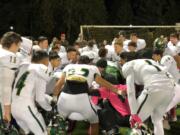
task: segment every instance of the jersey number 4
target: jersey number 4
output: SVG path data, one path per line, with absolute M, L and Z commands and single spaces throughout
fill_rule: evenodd
M 29 73 L 28 71 L 24 73 L 23 74 L 19 79 L 17 82 L 16 86 L 17 90 L 16 96 L 17 94 L 19 96 L 23 87 L 25 86 L 25 81 Z

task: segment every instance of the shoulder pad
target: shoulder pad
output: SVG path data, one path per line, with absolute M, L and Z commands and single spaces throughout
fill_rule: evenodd
M 126 78 L 130 73 L 131 75 L 132 70 L 133 72 L 133 67 L 134 61 L 130 61 L 130 62 L 125 63 L 122 68 L 122 72 L 124 77 Z
M 28 39 L 24 37 L 22 37 L 22 42 L 20 48 L 22 49 L 20 51 L 23 53 L 25 53 L 29 55 L 31 53 L 32 47 L 32 40 Z
M 165 55 L 167 56 L 163 56 L 160 62 L 162 64 L 166 63 L 171 64 L 172 64 L 173 61 L 175 61 L 173 57 L 169 55 Z
M 29 66 L 29 70 L 34 71 L 36 72 L 38 76 L 47 81 L 51 78 L 50 77 L 51 73 L 48 71 L 48 67 L 44 66 L 46 65 L 40 64 L 32 64 Z
M 0 49 L 0 66 L 10 68 L 18 68 L 20 61 L 20 60 L 17 56 L 17 55 L 11 52 L 7 51 L 3 49 Z

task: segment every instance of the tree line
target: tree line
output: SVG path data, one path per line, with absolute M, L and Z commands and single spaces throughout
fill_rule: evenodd
M 136 25 L 173 25 L 180 20 L 180 12 L 179 8 L 180 2 L 179 0 L 0 0 L 0 33 L 1 35 L 5 32 L 10 30 L 10 25 L 13 30 L 23 35 L 35 37 L 35 38 L 40 35 L 44 35 L 49 37 L 58 36 L 62 32 L 66 33 L 68 38 L 71 42 L 75 40 L 78 36 L 79 30 L 80 25 L 88 24 L 103 25 L 127 25 L 131 24 Z

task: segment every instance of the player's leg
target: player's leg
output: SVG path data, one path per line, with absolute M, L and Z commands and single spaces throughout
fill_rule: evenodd
M 20 106 L 19 108 L 20 104 L 16 104 L 12 103 L 11 108 L 12 115 L 14 119 L 15 119 L 17 123 L 24 132 L 26 134 L 27 134 L 31 131 L 30 130 L 26 124 L 25 121 L 26 116 L 27 118 L 26 114 L 29 113 L 23 109 L 27 107 L 22 105 L 21 104 L 21 108 Z
M 172 100 L 168 106 L 166 112 L 167 110 L 167 112 L 179 103 L 180 103 L 180 85 L 178 84 L 176 84 L 174 88 L 174 96 Z
M 36 135 L 47 135 L 48 133 L 47 134 L 47 129 L 43 118 L 41 114 L 37 111 L 37 108 L 30 106 L 27 107 L 28 111 L 28 115 L 27 113 L 25 121 L 27 126 L 28 124 L 28 127 L 31 131 L 33 133 Z
M 162 119 L 158 119 L 152 118 L 152 120 L 154 127 L 154 135 L 164 135 L 164 131 L 163 126 Z M 153 116 L 151 117 L 156 117 L 154 116 Z
M 24 132 L 25 134 L 29 134 L 30 132 L 29 128 L 28 127 L 25 122 L 18 119 L 16 121 L 17 123 Z
M 99 121 L 98 117 L 97 110 L 94 104 L 92 104 L 87 94 L 82 94 L 81 96 L 80 94 L 78 98 L 77 96 L 76 104 L 77 102 L 78 106 L 76 110 L 76 112 L 80 112 L 78 113 L 82 114 L 83 117 L 90 122 L 90 131 L 89 129 L 90 135 L 98 135 L 99 133 Z M 80 99 L 82 100 L 77 100 Z
M 152 102 L 153 102 L 152 97 L 152 95 L 147 93 L 147 90 L 143 90 L 139 97 L 137 99 L 138 106 L 137 111 L 138 116 L 140 117 L 143 122 L 151 115 L 155 107 Z
M 59 97 L 57 104 L 58 113 L 59 113 L 61 117 L 66 118 L 70 115 L 71 109 L 70 111 L 71 106 L 73 106 L 71 103 L 73 99 L 72 99 L 70 95 L 62 92 L 60 96 Z
M 157 135 L 164 135 L 163 122 L 162 124 L 163 116 L 166 112 L 167 107 L 171 101 L 173 97 L 173 92 L 169 90 L 165 90 L 165 91 L 156 92 L 156 95 L 158 96 L 154 96 L 154 101 L 157 97 L 158 98 L 159 104 L 156 105 L 156 107 L 153 112 L 151 116 L 153 124 L 154 124 L 154 134 Z

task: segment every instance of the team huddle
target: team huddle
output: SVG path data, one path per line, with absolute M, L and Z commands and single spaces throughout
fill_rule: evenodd
M 0 99 L 2 119 L 9 123 L 15 120 L 17 124 L 15 124 L 19 129 L 19 134 L 25 134 L 46 135 L 50 134 L 47 127 L 50 124 L 45 122 L 44 114 L 40 113 L 39 107 L 47 112 L 52 112 L 55 104 L 58 114 L 65 120 L 84 120 L 90 123 L 88 134 L 93 135 L 99 135 L 101 130 L 106 131 L 107 134 L 114 134 L 110 131 L 118 127 L 124 127 L 140 129 L 150 116 L 153 125 L 154 135 L 164 135 L 163 123 L 166 119 L 163 117 L 171 110 L 175 110 L 175 106 L 180 102 L 180 87 L 179 83 L 180 75 L 179 71 L 180 59 L 180 43 L 178 34 L 171 34 L 169 42 L 162 42 L 166 45 L 159 47 L 155 45 L 159 43 L 157 39 L 153 49 L 146 49 L 146 43 L 144 39 L 139 39 L 136 33 L 132 33 L 129 39 L 125 39 L 123 33 L 119 33 L 119 37 L 117 37 L 113 40 L 112 45 L 103 44 L 99 47 L 93 39 L 82 45 L 76 41 L 74 46 L 63 46 L 61 42 L 57 39 L 49 46 L 47 37 L 39 37 L 38 43 L 34 45 L 33 41 L 14 32 L 6 32 L 1 39 L 0 54 Z M 174 112 L 171 119 L 177 120 Z

